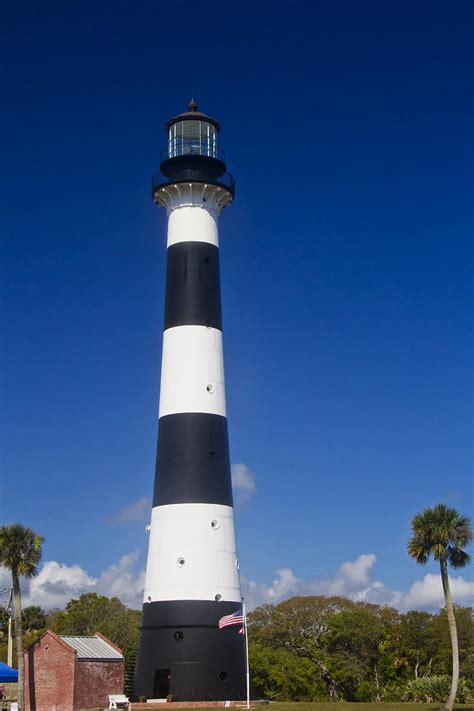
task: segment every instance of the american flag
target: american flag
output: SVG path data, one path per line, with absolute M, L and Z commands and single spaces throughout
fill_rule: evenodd
M 229 615 L 224 616 L 219 620 L 218 624 L 219 630 L 229 626 L 237 625 L 241 625 L 243 627 L 239 631 L 240 635 L 244 633 L 243 628 L 244 620 L 243 613 L 243 609 L 240 609 L 235 612 Z

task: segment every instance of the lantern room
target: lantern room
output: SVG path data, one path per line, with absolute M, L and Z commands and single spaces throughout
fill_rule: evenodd
M 217 121 L 202 113 L 197 111 L 197 105 L 193 99 L 189 102 L 188 111 L 169 120 L 166 125 L 168 133 L 168 159 L 184 155 L 197 155 L 218 158 L 217 145 L 217 136 L 220 127 Z
M 170 119 L 165 125 L 168 137 L 167 147 L 161 153 L 160 171 L 152 177 L 152 197 L 159 204 L 164 191 L 167 187 L 179 184 L 195 184 L 214 185 L 227 193 L 226 201 L 228 205 L 232 200 L 235 193 L 235 186 L 233 177 L 226 170 L 226 162 L 224 153 L 218 146 L 218 134 L 221 126 L 215 119 L 197 110 L 197 103 L 192 99 L 188 106 L 188 110 Z

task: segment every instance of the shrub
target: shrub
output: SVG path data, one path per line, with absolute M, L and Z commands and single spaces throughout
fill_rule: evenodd
M 403 701 L 422 702 L 427 703 L 444 702 L 448 698 L 451 685 L 451 677 L 447 674 L 442 676 L 422 677 L 412 680 L 407 683 L 403 697 Z M 456 699 L 457 703 L 466 703 L 470 695 L 470 691 L 465 679 L 460 677 Z

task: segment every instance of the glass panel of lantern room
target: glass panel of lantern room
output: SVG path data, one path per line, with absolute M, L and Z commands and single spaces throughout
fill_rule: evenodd
M 217 158 L 217 130 L 215 126 L 211 125 L 211 132 L 212 140 L 211 155 L 215 158 Z
M 174 157 L 180 155 L 204 155 L 212 157 L 217 157 L 216 139 L 216 130 L 215 126 L 205 121 L 190 119 L 177 122 L 170 127 L 169 138 L 169 156 Z
M 213 157 L 217 157 L 216 144 L 216 130 L 214 125 L 210 124 L 206 124 L 207 129 L 206 134 L 206 144 L 205 148 L 206 148 L 205 152 L 207 156 Z
M 177 153 L 182 155 L 191 154 L 200 154 L 200 121 L 196 120 L 186 120 L 177 123 Z

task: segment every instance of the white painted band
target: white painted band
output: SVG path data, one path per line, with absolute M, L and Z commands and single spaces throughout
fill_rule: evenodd
M 164 330 L 160 394 L 159 417 L 180 413 L 206 413 L 226 416 L 222 331 L 217 329 L 194 325 L 185 325 Z
M 215 504 L 188 503 L 157 506 L 152 511 L 144 595 L 144 603 L 165 600 L 214 600 L 220 595 L 222 601 L 241 601 L 241 595 L 232 507 Z
M 190 241 L 208 243 L 219 247 L 218 237 L 217 214 L 213 211 L 199 207 L 193 206 L 191 207 L 183 207 L 174 210 L 170 213 L 168 221 L 168 234 L 167 247 L 177 243 Z

